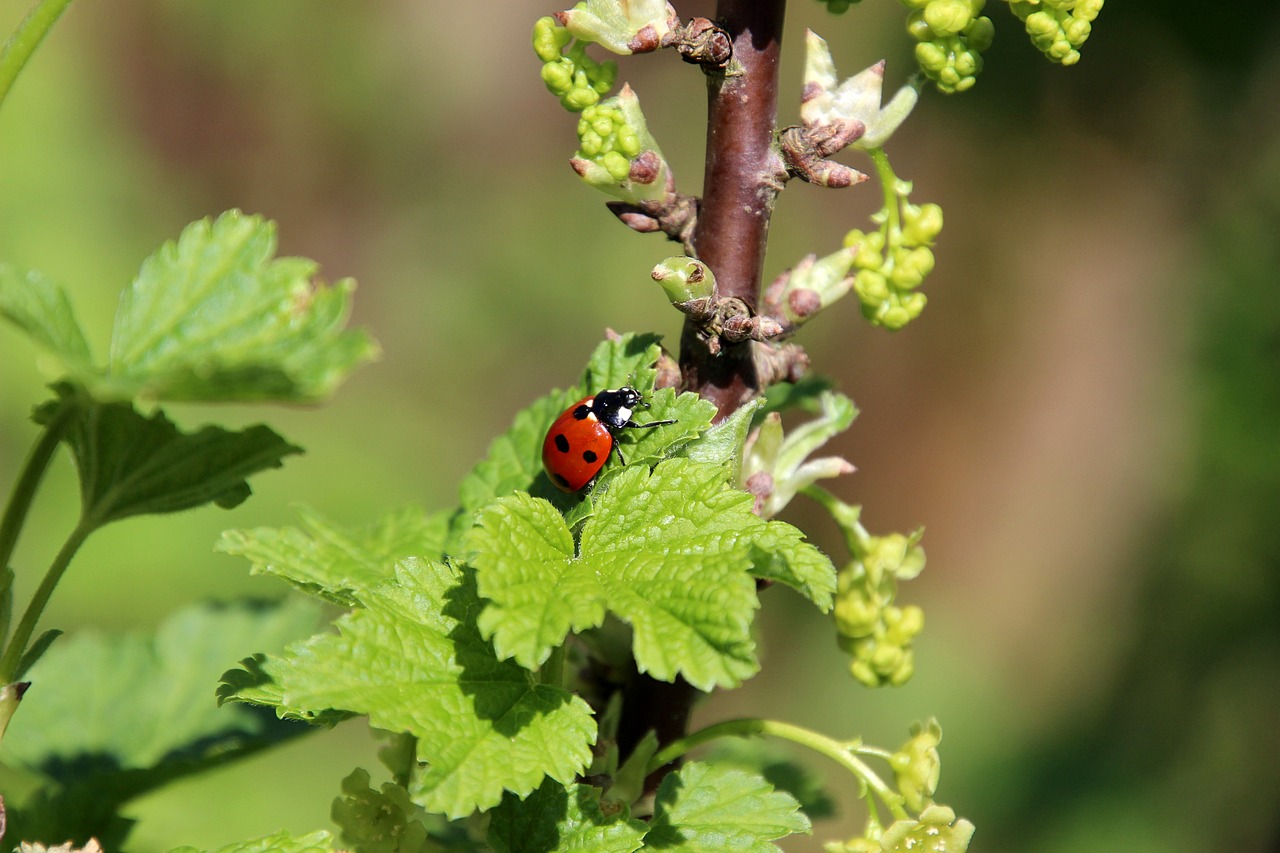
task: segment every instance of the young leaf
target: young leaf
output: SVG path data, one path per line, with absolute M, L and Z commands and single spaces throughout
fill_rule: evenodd
M 547 780 L 535 791 L 522 800 L 508 793 L 499 807 L 492 811 L 487 839 L 496 853 L 554 853 L 558 851 L 589 851 L 593 853 L 630 853 L 641 848 L 647 825 L 631 818 L 626 807 L 607 816 L 601 809 L 599 789 L 579 784 L 566 786 Z
M 665 778 L 659 788 L 651 828 L 645 838 L 645 847 L 692 853 L 781 853 L 773 840 L 793 834 L 811 832 L 810 824 L 793 796 L 775 789 L 761 777 L 739 770 L 691 762 Z
M 273 258 L 277 245 L 274 223 L 233 211 L 189 225 L 176 242 L 168 242 L 144 263 L 136 279 L 123 295 L 115 323 L 107 372 L 99 392 L 125 396 L 143 395 L 161 400 L 252 400 L 315 401 L 327 397 L 354 367 L 376 356 L 376 344 L 362 332 L 344 330 L 354 281 L 344 280 L 329 288 L 314 281 L 318 265 L 302 258 Z
M 393 577 L 395 562 L 411 556 L 438 559 L 443 556 L 449 516 L 446 512 L 428 516 L 416 508 L 407 508 L 392 514 L 365 528 L 343 529 L 309 508 L 300 507 L 301 527 L 225 531 L 216 547 L 223 552 L 244 557 L 251 562 L 253 573 L 275 575 L 314 595 L 347 607 L 357 606 L 362 593 Z
M 211 851 L 202 851 L 198 848 L 186 846 L 172 849 L 169 853 L 331 853 L 333 846 L 332 836 L 326 831 L 317 831 L 306 835 L 296 836 L 284 831 L 252 840 L 233 843 Z
M 478 575 L 480 594 L 491 601 L 479 623 L 500 653 L 533 668 L 541 663 L 570 630 L 581 631 L 601 624 L 606 608 L 633 625 L 638 666 L 658 679 L 673 680 L 678 673 L 702 689 L 738 683 L 757 669 L 748 624 L 757 605 L 754 582 L 743 569 L 748 554 L 725 528 L 741 520 L 736 504 L 750 517 L 750 496 L 723 489 L 724 473 L 717 468 L 674 460 L 660 464 L 651 478 L 647 467 L 630 465 L 617 476 L 583 529 L 580 553 L 575 557 L 571 535 L 552 506 L 524 495 L 501 499 L 482 513 L 469 541 Z
M 791 587 L 806 597 L 823 612 L 829 611 L 833 605 L 833 597 L 836 590 L 836 573 L 830 558 L 804 539 L 804 534 L 793 525 L 771 519 L 752 533 L 752 573 L 757 577 L 776 581 Z
M 477 572 L 479 594 L 490 601 L 477 623 L 500 656 L 536 669 L 568 635 L 601 625 L 606 609 L 632 625 L 635 656 L 641 670 L 668 682 L 679 675 L 701 689 L 735 685 L 757 670 L 749 627 L 757 603 L 753 573 L 789 582 L 825 609 L 830 606 L 835 574 L 829 560 L 788 525 L 761 520 L 751 512 L 752 496 L 725 487 L 726 472 L 721 466 L 672 458 L 650 471 L 646 466 L 628 465 L 613 479 L 583 527 L 576 554 L 569 530 L 552 505 L 524 494 L 500 499 L 482 511 L 467 543 Z
M 0 315 L 20 328 L 37 344 L 58 358 L 68 373 L 77 376 L 87 375 L 91 366 L 91 357 L 88 343 L 74 316 L 71 305 L 63 289 L 36 271 L 20 271 L 10 265 L 0 263 Z
M 337 620 L 338 633 L 318 635 L 269 661 L 265 671 L 278 681 L 283 711 L 297 713 L 310 709 L 335 709 L 368 715 L 373 726 L 418 736 L 418 758 L 427 764 L 411 790 L 417 803 L 455 818 L 498 805 L 506 788 L 520 797 L 532 791 L 548 776 L 566 784 L 589 763 L 595 727 L 590 708 L 582 700 L 557 687 L 537 683 L 530 672 L 514 663 L 499 661 L 472 621 L 480 606 L 471 575 L 446 564 L 410 559 L 398 564 L 396 579 L 363 596 L 364 607 Z
M 136 514 L 175 512 L 212 502 L 226 509 L 236 506 L 252 493 L 244 478 L 265 469 L 279 467 L 284 456 L 302 452 L 262 424 L 236 433 L 210 426 L 195 433 L 183 433 L 160 412 L 145 418 L 127 403 L 102 404 L 80 396 L 73 387 L 63 382 L 54 388 L 63 399 L 37 408 L 32 418 L 43 425 L 56 415 L 59 406 L 74 404 L 78 409 L 65 437 L 79 470 L 83 517 L 98 526 Z
M 661 354 L 660 336 L 653 334 L 628 333 L 614 339 L 605 341 L 598 345 L 589 360 L 579 387 L 591 394 L 600 390 L 631 386 L 645 394 L 653 388 L 656 376 L 655 366 Z

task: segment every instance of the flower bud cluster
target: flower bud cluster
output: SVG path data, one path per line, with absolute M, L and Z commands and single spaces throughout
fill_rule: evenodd
M 1025 23 L 1027 32 L 1033 44 L 1048 58 L 1063 65 L 1072 65 L 1080 60 L 1079 49 L 1090 35 L 1093 20 L 1097 17 L 1103 6 L 1104 0 L 1010 0 L 1010 10 Z
M 914 673 L 913 641 L 923 629 L 924 612 L 916 605 L 900 607 L 892 603 L 896 595 L 898 575 L 891 562 L 904 560 L 910 551 L 910 559 L 923 565 L 924 551 L 914 544 L 904 547 L 909 540 L 898 533 L 883 537 L 871 537 L 869 555 L 856 560 L 839 573 L 835 611 L 838 644 L 851 657 L 850 672 L 857 680 L 870 687 L 903 685 Z
M 901 0 L 911 10 L 907 22 L 908 33 L 916 39 L 915 57 L 924 75 L 932 80 L 939 91 L 949 94 L 965 91 L 973 86 L 983 64 L 981 54 L 989 48 L 994 37 L 994 27 L 990 18 L 979 15 L 986 0 Z
M 926 296 L 916 290 L 934 267 L 934 257 L 930 246 L 942 229 L 942 209 L 936 204 L 913 205 L 901 195 L 897 197 L 898 215 L 893 217 L 891 210 L 881 210 L 873 219 L 884 224 L 881 230 L 869 234 L 857 229 L 850 231 L 844 239 L 845 247 L 855 248 L 853 286 L 860 299 L 863 315 L 874 324 L 896 332 L 920 314 L 927 301 Z
M 597 62 L 586 55 L 586 42 L 574 41 L 572 35 L 567 28 L 558 25 L 553 17 L 545 16 L 535 23 L 532 39 L 535 52 L 544 64 L 541 73 L 544 83 L 566 109 L 572 112 L 581 112 L 598 103 L 601 97 L 613 87 L 617 76 L 617 64 L 611 61 Z
M 628 125 L 622 110 L 615 105 L 605 103 L 587 107 L 583 110 L 577 126 L 579 145 L 578 156 L 592 161 L 603 167 L 615 181 L 621 182 L 627 178 L 631 169 L 631 160 L 641 152 L 641 142 L 634 128 Z
M 649 132 L 637 98 L 629 86 L 624 85 L 618 95 L 583 110 L 578 125 L 579 149 L 569 164 L 587 183 L 613 197 L 629 204 L 666 198 L 670 188 L 670 172 L 666 162 Z

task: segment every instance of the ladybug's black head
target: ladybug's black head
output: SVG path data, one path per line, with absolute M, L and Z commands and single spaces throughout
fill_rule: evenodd
M 604 390 L 595 395 L 592 404 L 592 411 L 600 422 L 610 429 L 621 429 L 629 423 L 634 410 L 644 405 L 640 393 L 633 388 L 627 386 L 613 390 Z

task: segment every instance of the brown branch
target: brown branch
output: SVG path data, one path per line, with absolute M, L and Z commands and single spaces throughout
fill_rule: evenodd
M 715 273 L 719 296 L 738 298 L 753 312 L 758 302 L 770 218 L 777 195 L 788 175 L 774 148 L 777 110 L 778 68 L 786 0 L 719 0 L 717 22 L 732 38 L 733 56 L 725 69 L 708 71 L 708 131 L 704 191 L 693 241 L 697 254 Z M 690 323 L 686 323 L 681 342 L 681 361 L 685 387 L 716 403 L 721 419 L 759 392 L 760 383 L 755 368 L 750 341 L 726 348 L 713 356 Z
M 740 300 L 753 313 L 759 298 L 769 223 L 776 197 L 788 175 L 773 147 L 777 113 L 778 67 L 786 0 L 718 0 L 717 23 L 732 40 L 732 57 L 723 69 L 707 68 L 709 107 L 704 191 L 693 236 L 697 256 L 714 271 L 719 297 Z M 717 404 L 719 421 L 759 392 L 760 386 L 752 340 L 726 345 L 714 356 L 691 318 L 685 324 L 679 353 L 683 385 Z M 662 745 L 686 734 L 689 713 L 699 692 L 681 679 L 669 685 L 638 674 L 628 688 L 619 734 L 619 745 L 624 755 L 651 729 Z M 646 789 L 654 790 L 667 767 L 647 779 Z

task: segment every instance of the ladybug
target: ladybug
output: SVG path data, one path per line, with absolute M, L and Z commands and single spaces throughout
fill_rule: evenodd
M 543 464 L 550 480 L 563 492 L 576 492 L 585 488 L 601 470 L 615 446 L 615 432 L 625 428 L 651 428 L 676 422 L 668 419 L 638 424 L 630 420 L 635 409 L 649 407 L 634 388 L 626 386 L 618 389 L 602 391 L 592 397 L 583 398 L 563 412 L 552 424 L 544 440 L 542 451 Z

